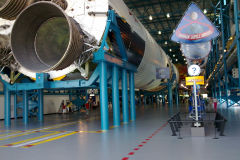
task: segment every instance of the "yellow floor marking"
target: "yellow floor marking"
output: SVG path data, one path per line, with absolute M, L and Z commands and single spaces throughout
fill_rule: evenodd
M 55 135 L 60 133 L 62 132 L 54 132 L 56 133 L 52 133 L 41 136 L 28 139 L 16 142 L 12 143 L 9 144 L 12 146 L 23 143 L 31 141 L 38 139 L 44 138 L 50 136 Z M 3 147 L 5 146 L 0 146 Z
M 70 132 L 70 133 L 59 136 L 45 140 L 39 142 L 33 143 L 32 142 L 31 147 L 34 146 L 48 142 L 63 138 L 77 133 L 78 132 L 73 131 L 75 132 Z M 23 148 L 29 148 L 29 146 L 22 146 L 24 147 L 20 147 Z
M 34 132 L 30 132 L 24 133 L 23 131 L 23 134 L 20 134 L 7 137 L 3 138 L 0 138 L 0 141 L 9 139 L 19 137 L 26 135 L 32 134 L 37 132 L 32 131 Z
M 60 131 L 48 131 L 42 130 L 44 131 L 39 131 L 37 132 L 46 133 L 58 132 Z
M 54 127 L 51 128 L 47 127 L 46 128 L 46 129 L 41 130 L 37 131 L 35 131 L 39 129 L 32 129 L 32 132 L 31 130 L 23 131 L 25 132 L 20 131 L 16 133 L 21 133 L 22 132 L 22 134 L 15 135 L 3 138 L 0 137 L 0 141 L 9 139 L 23 136 L 35 133 L 40 132 L 46 131 L 59 128 L 71 125 L 77 122 L 75 122 L 67 124 Z M 6 134 L 6 136 L 11 135 L 13 134 Z M 58 131 L 54 131 L 52 132 L 56 132 Z
M 0 135 L 0 138 L 4 136 L 6 136 L 15 134 L 23 132 L 24 131 L 17 131 L 15 132 L 3 134 Z
M 106 131 L 104 131 L 77 131 L 80 133 L 102 133 Z
M 45 131 L 48 130 L 59 128 L 69 125 L 71 125 L 75 123 L 78 123 L 76 122 L 70 122 L 66 123 L 60 124 L 50 126 L 46 126 L 44 127 L 38 128 L 27 130 L 25 130 L 25 132 L 37 130 L 38 130 L 42 131 L 39 129 L 42 129 Z M 47 128 L 45 129 L 42 128 Z

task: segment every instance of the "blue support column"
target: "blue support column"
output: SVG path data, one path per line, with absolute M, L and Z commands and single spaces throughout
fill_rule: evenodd
M 163 93 L 162 97 L 163 95 L 162 100 L 162 104 L 165 105 L 165 95 Z
M 107 130 L 109 129 L 109 125 L 108 110 L 108 98 L 107 81 L 107 66 L 106 62 L 101 62 L 99 63 L 100 67 L 100 102 L 101 118 L 101 129 L 103 130 Z
M 228 88 L 227 79 L 228 77 L 227 68 L 226 53 L 224 52 L 225 46 L 224 30 L 223 16 L 223 12 L 222 1 L 220 1 L 220 17 L 222 21 L 221 22 L 221 30 L 222 34 L 221 32 L 222 37 L 221 35 L 222 39 L 222 47 L 223 57 L 224 67 L 224 71 L 225 83 L 224 81 L 225 87 L 225 92 L 226 92 L 225 96 L 227 108 L 228 108 L 229 104 L 228 103 Z M 238 28 L 238 24 L 236 25 L 237 27 L 236 29 Z M 239 60 L 239 57 L 238 58 Z
M 168 83 L 168 103 L 171 108 L 173 106 L 173 102 L 172 91 L 172 84 L 170 83 Z
M 211 87 L 212 95 L 213 98 L 214 96 L 214 92 L 213 87 Z
M 11 95 L 9 90 L 5 85 L 4 87 L 4 121 L 5 119 L 4 123 L 5 127 L 7 127 L 11 126 Z
M 144 95 L 143 97 L 144 105 L 146 105 L 146 98 L 148 98 Z
M 219 98 L 221 102 L 221 86 L 220 73 L 218 73 L 218 80 L 219 94 Z
M 26 90 L 24 91 L 23 92 L 23 121 L 26 126 L 28 123 L 28 115 L 29 109 L 28 98 L 28 94 Z
M 127 81 L 128 83 L 127 78 L 127 71 L 126 69 L 122 69 L 122 101 L 123 117 L 123 121 L 124 123 L 128 123 L 129 122 L 129 118 L 128 103 L 128 90 Z
M 138 93 L 138 99 L 140 106 L 142 104 L 140 90 Z
M 131 116 L 131 120 L 134 121 L 136 120 L 136 115 L 135 100 L 135 85 L 134 76 L 134 72 L 130 72 L 129 74 L 129 78 L 130 94 L 130 104 Z
M 40 89 L 38 91 L 38 119 L 41 123 L 43 121 L 44 117 L 43 118 L 44 113 L 43 98 L 43 91 L 44 90 Z
M 175 90 L 176 102 L 177 107 L 179 104 L 179 100 L 178 89 L 178 85 L 176 84 Z
M 17 111 L 17 92 L 15 92 L 14 95 L 14 117 L 16 120 L 18 116 Z
M 112 71 L 112 96 L 113 112 L 113 122 L 114 126 L 120 126 L 120 113 L 119 96 L 119 68 L 115 65 L 114 64 Z
M 234 15 L 235 27 L 237 42 L 237 49 L 238 65 L 238 70 L 239 74 L 238 72 L 239 76 L 238 83 L 238 87 L 240 87 L 240 42 L 238 36 L 239 38 L 239 11 L 238 7 L 239 8 L 238 4 L 238 0 L 234 0 Z
M 214 75 L 214 84 L 213 82 L 214 86 L 214 97 L 217 98 L 217 92 L 216 87 L 215 74 Z

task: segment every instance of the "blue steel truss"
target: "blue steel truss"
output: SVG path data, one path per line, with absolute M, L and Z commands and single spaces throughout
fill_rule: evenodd
M 212 42 L 212 50 L 208 58 L 208 63 L 206 68 L 206 72 L 207 82 L 211 89 L 212 96 L 218 99 L 220 104 L 226 103 L 227 107 L 231 107 L 235 104 L 239 104 L 240 100 L 239 92 L 240 86 L 240 78 L 233 78 L 231 74 L 231 69 L 238 66 L 238 77 L 240 74 L 240 44 L 239 37 L 240 39 L 239 26 L 239 18 L 238 0 L 234 0 L 234 6 L 233 4 L 234 12 L 234 16 L 229 15 L 231 5 L 230 1 L 223 0 L 219 0 L 219 1 L 214 7 L 213 5 L 214 11 L 214 16 L 215 20 L 214 23 L 221 31 L 221 37 L 220 37 Z M 236 53 L 236 61 L 233 63 L 228 63 L 228 58 Z M 233 22 L 235 29 L 234 33 L 231 33 L 231 29 L 230 22 Z M 223 73 L 220 72 L 223 70 Z
M 100 97 L 101 119 L 101 126 L 102 130 L 109 130 L 108 109 L 108 94 L 109 80 L 112 79 L 112 84 L 109 86 L 112 86 L 113 108 L 113 119 L 115 127 L 120 125 L 119 86 L 119 81 L 122 77 L 122 93 L 123 115 L 123 122 L 128 124 L 129 120 L 128 109 L 129 108 L 128 101 L 128 94 L 127 75 L 129 74 L 130 102 L 131 120 L 135 121 L 136 116 L 135 109 L 135 94 L 134 77 L 134 73 L 137 69 L 135 66 L 128 62 L 126 51 L 117 22 L 116 17 L 117 16 L 113 10 L 109 10 L 108 14 L 108 18 L 105 31 L 100 48 L 99 50 L 94 53 L 94 62 L 98 64 L 97 68 L 95 70 L 89 79 L 90 80 L 86 80 L 78 79 L 80 80 L 57 81 L 48 81 L 48 74 L 42 73 L 36 75 L 36 81 L 31 83 L 20 83 L 10 84 L 0 78 L 4 85 L 5 109 L 5 126 L 11 126 L 11 115 L 10 98 L 12 93 L 15 98 L 15 109 L 17 105 L 16 100 L 19 92 L 21 92 L 23 97 L 22 107 L 23 109 L 23 120 L 25 124 L 28 124 L 29 106 L 29 93 L 36 89 L 37 98 L 38 102 L 38 119 L 43 122 L 43 89 L 65 89 L 96 88 L 100 88 Z M 116 57 L 109 53 L 108 54 L 107 36 L 110 31 L 114 33 L 116 37 L 117 43 L 121 54 L 121 58 Z

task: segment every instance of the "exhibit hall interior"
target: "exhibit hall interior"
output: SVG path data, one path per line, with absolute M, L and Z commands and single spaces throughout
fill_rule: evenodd
M 0 0 L 0 160 L 54 160 L 78 159 L 89 160 L 157 160 L 239 160 L 240 136 L 240 16 L 240 0 L 59 0 Z

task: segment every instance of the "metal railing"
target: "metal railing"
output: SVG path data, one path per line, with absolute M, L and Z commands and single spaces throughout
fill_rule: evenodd
M 196 122 L 195 120 L 188 120 L 186 119 L 182 120 L 180 112 L 178 112 L 178 113 L 171 117 L 168 121 L 169 124 L 172 132 L 172 136 L 178 136 L 178 139 L 182 139 L 181 133 L 181 129 L 183 126 L 183 124 L 192 124 Z M 214 124 L 214 139 L 218 139 L 217 136 L 217 132 L 219 132 L 219 136 L 224 136 L 224 133 L 225 125 L 227 121 L 221 114 L 217 113 L 216 114 L 215 119 L 212 119 L 211 121 L 210 117 L 207 119 L 198 120 L 199 123 L 205 124 L 210 123 Z

